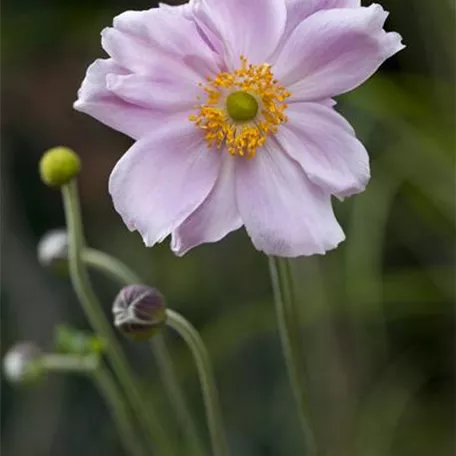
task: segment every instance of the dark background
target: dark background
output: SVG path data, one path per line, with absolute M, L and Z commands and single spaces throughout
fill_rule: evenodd
M 381 4 L 392 13 L 386 27 L 401 32 L 407 48 L 385 65 L 379 74 L 353 93 L 340 97 L 338 107 L 352 123 L 371 154 L 373 179 L 366 192 L 343 203 L 335 202 L 336 211 L 347 234 L 347 242 L 324 257 L 302 258 L 294 263 L 302 300 L 303 333 L 311 386 L 311 400 L 319 438 L 327 456 L 450 456 L 454 449 L 454 202 L 455 99 L 454 80 L 455 7 L 452 1 L 384 0 Z M 69 145 L 81 155 L 83 163 L 80 185 L 85 228 L 89 243 L 128 262 L 166 295 L 169 305 L 183 313 L 201 330 L 214 361 L 233 455 L 302 455 L 294 406 L 280 352 L 266 258 L 252 247 L 243 229 L 214 245 L 201 246 L 181 259 L 174 257 L 166 243 L 153 249 L 144 248 L 138 235 L 129 233 L 112 207 L 106 184 L 112 167 L 132 141 L 71 108 L 88 64 L 102 54 L 99 33 L 122 10 L 151 8 L 155 2 L 110 0 L 4 0 L 2 6 L 2 105 L 1 192 L 2 198 L 1 355 L 18 340 L 31 340 L 52 351 L 54 328 L 59 321 L 89 329 L 68 281 L 41 268 L 36 259 L 36 244 L 48 230 L 65 225 L 60 195 L 41 184 L 36 167 L 43 151 L 55 145 Z M 88 380 L 74 376 L 52 376 L 36 388 L 18 389 L 2 381 L 1 422 L 2 449 L 4 456 L 124 455 L 105 406 Z M 127 353 L 151 395 L 156 396 L 164 422 L 174 425 L 169 405 L 164 400 L 148 344 L 124 343 Z M 173 336 L 170 341 L 180 375 L 203 433 L 205 424 L 198 382 L 185 347 Z M 117 287 L 94 274 L 94 282 L 108 313 Z

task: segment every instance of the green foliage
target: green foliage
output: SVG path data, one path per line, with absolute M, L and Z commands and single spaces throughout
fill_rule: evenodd
M 77 330 L 70 326 L 65 324 L 60 324 L 56 326 L 55 333 L 55 350 L 60 353 L 77 355 L 100 354 L 104 353 L 105 349 L 105 342 L 99 337 L 89 333 Z

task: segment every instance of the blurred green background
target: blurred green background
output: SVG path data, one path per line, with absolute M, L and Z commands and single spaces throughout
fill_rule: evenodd
M 449 456 L 454 454 L 455 380 L 454 306 L 455 202 L 454 172 L 455 130 L 455 3 L 451 0 L 383 0 L 383 7 L 392 12 L 386 28 L 399 31 L 408 47 L 361 88 L 340 98 L 337 109 L 346 115 L 369 150 L 372 160 L 372 181 L 364 194 L 334 205 L 348 239 L 338 250 L 323 257 L 301 258 L 294 263 L 299 292 L 313 415 L 320 443 L 327 456 Z M 113 209 L 107 190 L 107 179 L 114 164 L 132 141 L 71 108 L 88 63 L 103 55 L 98 32 L 123 10 L 150 8 L 155 2 L 136 0 L 4 0 L 2 6 L 2 31 L 1 296 L 1 355 L 17 340 L 32 340 L 51 350 L 55 324 L 63 321 L 82 329 L 89 329 L 68 281 L 41 268 L 36 259 L 36 245 L 44 232 L 65 225 L 59 193 L 42 186 L 36 169 L 42 151 L 60 143 L 76 149 L 84 161 L 80 187 L 87 238 L 91 245 L 123 259 L 166 295 L 169 305 L 183 313 L 200 329 L 213 358 L 233 456 L 293 456 L 303 454 L 296 415 L 279 345 L 266 257 L 253 249 L 244 231 L 236 232 L 220 243 L 199 247 L 181 259 L 174 257 L 167 244 L 145 250 L 138 235 L 129 233 Z M 89 380 L 74 376 L 51 376 L 42 385 L 24 390 L 1 381 L 1 445 L 4 456 L 124 455 L 106 407 Z M 129 358 L 155 400 L 162 420 L 175 433 L 175 422 L 159 383 L 149 345 L 124 342 Z M 185 346 L 171 333 L 169 342 L 201 432 L 206 432 L 198 381 Z M 118 289 L 110 282 L 95 274 L 93 279 L 107 312 Z

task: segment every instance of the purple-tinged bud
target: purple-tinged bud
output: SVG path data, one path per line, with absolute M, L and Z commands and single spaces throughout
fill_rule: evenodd
M 46 268 L 50 268 L 59 273 L 66 272 L 68 271 L 68 237 L 66 229 L 56 229 L 50 231 L 43 236 L 39 242 L 37 250 L 39 263 Z
M 125 286 L 119 293 L 113 304 L 114 324 L 124 335 L 134 340 L 146 340 L 152 337 L 155 333 L 161 329 L 166 320 L 166 309 L 164 297 L 157 289 L 142 285 L 135 285 Z
M 5 378 L 12 383 L 17 384 L 23 384 L 32 383 L 37 380 L 42 376 L 43 372 L 39 365 L 38 361 L 42 354 L 40 348 L 31 342 L 22 342 L 11 347 L 4 357 L 3 362 L 3 370 Z

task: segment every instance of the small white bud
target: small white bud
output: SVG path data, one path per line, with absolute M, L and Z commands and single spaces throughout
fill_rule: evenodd
M 3 360 L 3 369 L 6 379 L 12 383 L 22 384 L 26 383 L 30 383 L 37 379 L 41 375 L 42 371 L 35 362 L 41 357 L 41 350 L 34 343 L 28 342 L 22 342 L 15 345 L 8 351 Z
M 48 268 L 51 268 L 58 272 L 67 271 L 68 259 L 68 236 L 65 229 L 56 229 L 50 231 L 43 236 L 40 241 L 37 249 L 38 259 L 41 265 Z

